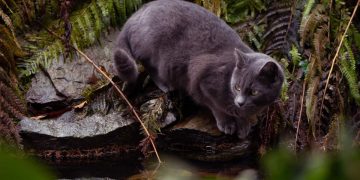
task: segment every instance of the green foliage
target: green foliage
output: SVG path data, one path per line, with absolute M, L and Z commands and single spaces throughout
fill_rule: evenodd
M 254 25 L 251 27 L 248 28 L 250 29 L 245 28 L 243 29 L 239 32 L 242 37 L 243 40 L 245 41 L 255 49 L 258 50 L 260 50 L 262 46 L 261 40 L 264 32 L 265 31 L 264 26 L 265 25 Z
M 296 67 L 299 66 L 300 66 L 300 62 L 302 62 L 302 58 L 299 52 L 297 47 L 294 45 L 293 45 L 290 52 L 289 52 L 291 59 L 291 60 L 293 64 L 293 68 L 292 73 L 294 73 Z
M 302 47 L 303 45 L 304 47 L 304 42 L 310 38 L 310 40 L 312 36 L 317 28 L 322 27 L 323 23 L 324 24 L 326 25 L 329 19 L 329 17 L 326 13 L 325 8 L 325 6 L 321 4 L 318 4 L 311 12 L 311 14 L 307 16 L 303 16 L 299 31 L 301 39 L 300 43 Z
M 321 97 L 318 97 L 316 92 L 318 91 L 319 81 L 320 83 L 320 78 L 317 76 L 316 75 L 313 79 L 309 80 L 308 81 L 308 87 L 306 92 L 305 101 L 306 113 L 309 125 L 311 129 L 312 135 L 315 137 L 316 126 L 315 126 L 318 120 L 317 113 L 318 115 L 317 103 Z
M 55 179 L 54 175 L 50 173 L 48 169 L 45 168 L 40 164 L 32 159 L 29 158 L 20 152 L 16 152 L 15 150 L 11 149 L 11 150 L 0 146 L 0 179 L 9 179 L 26 180 L 24 179 L 31 180 L 46 180 Z
M 289 98 L 288 94 L 289 86 L 289 82 L 291 79 L 291 75 L 289 71 L 288 72 L 288 68 L 289 64 L 287 59 L 283 58 L 280 61 L 280 63 L 284 69 L 285 78 L 282 86 L 280 97 L 283 102 L 286 102 Z
M 206 8 L 207 9 L 212 12 L 219 17 L 224 13 L 224 10 L 226 13 L 226 9 L 224 7 L 225 4 L 223 0 L 195 0 L 195 4 L 196 3 Z
M 358 105 L 360 105 L 360 95 L 358 81 L 356 67 L 356 62 L 354 54 L 347 40 L 345 40 L 344 43 L 340 57 L 340 69 L 343 74 L 347 80 L 350 91 L 351 96 L 352 96 Z
M 47 21 L 50 19 L 54 19 L 58 15 L 59 9 L 59 1 L 55 0 L 49 0 L 45 1 L 41 0 L 2 0 L 0 3 L 1 7 L 5 7 L 4 11 L 7 11 L 10 17 L 14 24 L 15 29 L 20 30 L 24 30 L 29 29 L 29 25 L 33 25 L 37 20 L 42 22 Z
M 97 81 L 92 85 L 88 87 L 83 90 L 82 95 L 85 99 L 87 102 L 91 102 L 94 98 L 94 96 L 95 96 L 97 92 L 101 91 L 105 86 L 109 85 L 109 82 L 105 80 L 102 80 L 96 79 Z M 93 76 L 95 76 L 94 74 Z
M 225 0 L 227 6 L 226 10 L 226 14 L 224 18 L 227 22 L 232 24 L 236 23 L 240 23 L 255 17 L 258 13 L 263 11 L 266 9 L 265 5 L 265 1 L 261 0 L 244 0 L 240 1 L 236 0 Z
M 70 22 L 72 24 L 71 39 L 71 44 L 81 49 L 88 47 L 96 42 L 103 32 L 111 26 L 119 26 L 125 21 L 129 14 L 136 10 L 140 5 L 142 1 L 140 0 L 111 0 L 107 1 L 103 0 L 93 0 L 89 3 L 83 2 L 83 4 L 78 4 L 81 8 L 71 13 Z M 47 24 L 42 24 L 43 27 L 41 31 L 31 33 L 26 36 L 26 40 L 31 43 L 31 44 L 26 47 L 33 55 L 29 58 L 25 59 L 19 66 L 21 69 L 21 76 L 29 76 L 35 73 L 39 70 L 39 63 L 46 68 L 50 66 L 54 59 L 58 59 L 59 57 L 64 55 L 64 47 L 62 41 L 47 32 L 48 29 L 59 35 L 63 35 L 63 23 L 58 19 L 56 19 Z
M 358 74 L 356 70 L 356 63 L 357 55 L 353 53 L 358 37 L 357 32 L 352 26 L 349 30 L 347 37 L 339 55 L 338 68 L 335 67 L 332 73 L 330 74 L 331 61 L 339 44 L 341 37 L 350 18 L 350 13 L 343 1 L 332 1 L 332 6 L 328 2 L 316 3 L 310 0 L 305 5 L 302 20 L 299 31 L 300 37 L 300 47 L 305 49 L 307 53 L 303 59 L 307 59 L 308 64 L 304 81 L 306 88 L 305 106 L 307 118 L 312 135 L 316 138 L 320 136 L 330 136 L 330 130 L 334 121 L 341 114 L 347 114 L 343 111 L 350 111 L 350 109 L 343 109 L 343 102 L 348 102 L 348 98 L 354 98 L 358 105 L 360 96 L 358 82 Z M 342 85 L 345 81 L 340 78 L 341 73 L 345 77 L 350 91 L 351 97 L 344 96 Z M 329 80 L 328 89 L 324 89 L 329 76 Z
M 306 2 L 302 15 L 303 13 L 302 21 L 303 21 L 307 18 L 313 7 L 315 3 L 315 0 L 307 0 L 307 2 Z
M 360 165 L 360 149 L 352 147 L 350 136 L 347 136 L 344 129 L 342 129 L 340 139 L 340 144 L 342 144 L 340 151 L 331 153 L 319 152 L 320 151 L 307 152 L 302 154 L 296 155 L 289 150 L 284 148 L 268 153 L 262 159 L 262 166 L 265 173 L 265 179 L 273 180 L 284 179 L 290 180 L 294 179 L 319 180 L 343 179 L 356 180 L 360 175 L 360 171 L 357 170 Z
M 328 30 L 328 26 L 329 16 L 325 10 L 325 6 L 321 4 L 317 4 L 315 8 L 310 12 L 304 12 L 302 20 L 299 31 L 300 37 L 300 46 L 304 48 L 305 43 L 311 47 L 310 49 L 311 55 L 308 59 L 308 64 L 305 71 L 305 78 L 304 80 L 307 88 L 305 98 L 305 107 L 307 118 L 309 125 L 311 134 L 315 137 L 316 135 L 316 124 L 319 124 L 322 117 L 327 117 L 319 110 L 321 105 L 318 101 L 321 101 L 321 97 L 317 96 L 324 91 L 318 85 L 324 81 L 319 75 L 323 73 L 323 69 L 322 65 L 326 65 L 326 61 L 327 62 L 331 60 L 328 60 L 329 56 L 325 56 L 326 52 L 325 46 L 329 46 Z M 313 1 L 308 1 L 308 5 L 305 5 L 305 10 L 310 9 L 313 5 Z M 303 62 L 307 64 L 304 60 Z

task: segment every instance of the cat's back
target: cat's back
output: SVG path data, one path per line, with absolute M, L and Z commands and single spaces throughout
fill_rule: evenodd
M 203 53 L 204 50 L 209 51 L 221 48 L 222 47 L 236 47 L 251 51 L 247 46 L 242 43 L 236 32 L 223 21 L 212 13 L 200 6 L 196 4 L 180 0 L 158 0 L 146 4 L 135 13 L 128 21 L 123 28 L 123 29 L 127 34 L 129 40 L 132 44 L 134 50 L 149 47 L 153 47 L 159 49 L 171 46 L 183 49 L 191 50 L 193 52 Z
M 141 25 L 146 27 L 146 28 L 150 27 L 162 31 L 167 31 L 170 29 L 181 26 L 189 28 L 189 26 L 195 25 L 198 26 L 203 26 L 209 24 L 221 26 L 223 22 L 219 20 L 216 16 L 200 6 L 199 5 L 181 0 L 157 0 L 148 3 L 142 6 L 128 21 L 126 25 L 132 26 L 136 26 Z

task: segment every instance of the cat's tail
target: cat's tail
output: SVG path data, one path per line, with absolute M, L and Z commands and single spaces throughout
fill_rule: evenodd
M 118 44 L 114 52 L 114 59 L 115 65 L 118 75 L 121 79 L 130 83 L 135 83 L 137 79 L 139 74 L 137 68 L 136 62 L 133 56 L 131 55 L 129 47 L 125 37 L 121 37 L 124 36 L 121 32 L 119 39 L 118 40 Z

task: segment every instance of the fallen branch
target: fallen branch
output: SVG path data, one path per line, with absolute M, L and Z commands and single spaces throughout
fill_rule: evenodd
M 125 100 L 126 103 L 129 107 L 136 119 L 141 125 L 147 137 L 145 138 L 149 139 L 151 144 L 153 148 L 159 163 L 162 163 L 156 147 L 152 137 L 150 133 L 143 122 L 142 121 L 140 117 L 136 111 L 134 107 L 130 102 L 125 95 L 112 79 L 107 75 L 107 73 L 102 70 L 99 66 L 95 64 L 93 60 L 92 60 L 83 52 L 76 47 L 70 44 L 70 47 L 77 51 L 80 55 L 84 57 L 88 62 L 94 66 L 96 70 L 104 76 L 113 86 L 119 94 L 123 100 Z M 45 28 L 48 32 L 55 36 L 63 41 L 65 40 L 54 32 L 47 28 Z

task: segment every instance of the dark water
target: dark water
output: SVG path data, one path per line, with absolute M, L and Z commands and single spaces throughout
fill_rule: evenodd
M 94 162 L 75 162 L 64 164 L 65 163 L 48 164 L 54 172 L 57 178 L 65 178 L 69 179 L 78 178 L 100 178 L 123 179 L 144 179 L 158 176 L 158 174 L 170 174 L 175 177 L 178 174 L 191 174 L 191 177 L 204 177 L 212 179 L 230 179 L 237 176 L 241 171 L 248 169 L 257 169 L 257 162 L 255 158 L 247 158 L 236 160 L 229 162 L 202 162 L 182 159 L 172 156 L 162 157 L 164 162 L 159 166 L 156 159 L 150 158 L 146 160 L 105 160 Z M 183 178 L 191 178 L 187 176 Z
M 68 164 L 66 165 L 56 164 L 49 165 L 54 172 L 57 178 L 94 178 L 92 177 L 101 178 L 123 179 L 127 179 L 129 177 L 142 171 L 144 168 L 141 162 L 135 161 L 120 161 L 116 162 L 112 161 L 101 161 L 103 162 L 89 163 Z

